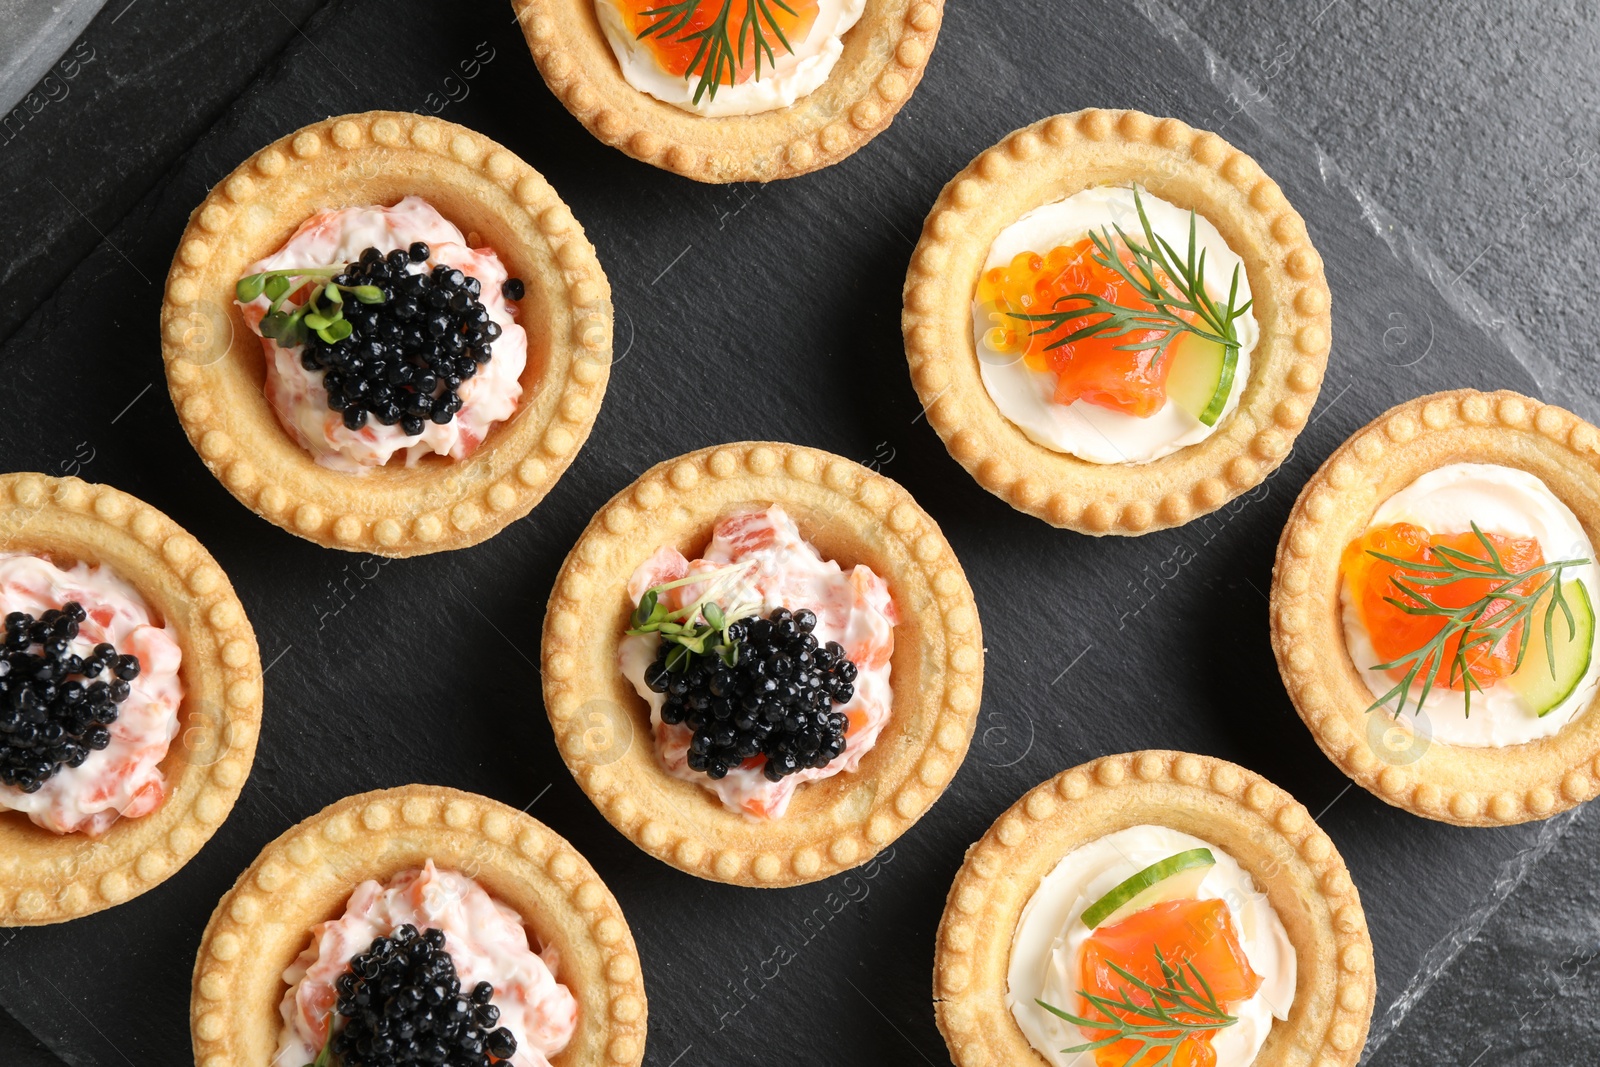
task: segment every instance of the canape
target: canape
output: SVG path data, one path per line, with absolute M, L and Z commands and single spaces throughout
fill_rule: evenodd
M 1273 645 L 1288 693 L 1324 752 L 1354 780 L 1387 802 L 1425 816 L 1466 825 L 1498 825 L 1542 818 L 1595 796 L 1600 775 L 1600 718 L 1594 710 L 1600 663 L 1594 653 L 1600 494 L 1594 459 L 1600 436 L 1594 427 L 1559 408 L 1507 391 L 1458 390 L 1417 398 L 1386 412 L 1343 444 L 1304 487 L 1280 541 L 1271 596 Z
M 865 862 L 915 822 L 942 793 L 966 754 L 982 690 L 982 645 L 976 607 L 961 567 L 933 521 L 897 483 L 847 460 L 806 447 L 757 442 L 706 449 L 659 464 L 601 509 L 569 555 L 556 581 L 543 629 L 543 675 L 545 704 L 563 757 L 581 786 L 614 825 L 647 852 L 689 873 L 729 883 L 774 887 L 812 881 Z
M 296 825 L 266 847 L 218 904 L 204 933 L 194 969 L 191 1024 L 196 1063 L 359 1066 L 401 1062 L 460 1067 L 640 1064 L 647 1030 L 645 993 L 631 932 L 614 898 L 584 858 L 558 835 L 524 813 L 480 796 L 442 787 L 414 785 L 351 796 Z
M 110 907 L 154 887 L 190 860 L 228 815 L 251 767 L 262 713 L 261 667 L 254 633 L 225 573 L 197 541 L 158 510 L 112 487 L 22 472 L 0 476 L 0 613 L 5 618 L 0 656 L 0 868 L 0 925 L 33 925 L 63 921 Z
M 1372 949 L 1359 896 L 1335 847 L 1301 804 L 1262 777 L 1226 761 L 1183 752 L 1144 751 L 1103 758 L 1059 774 L 1023 795 L 969 851 L 950 891 L 935 950 L 934 994 L 937 1020 L 956 1064 L 967 1067 L 989 1064 L 1121 1067 L 1155 1062 L 1236 1067 L 1300 1064 L 1353 1065 L 1360 1057 L 1375 997 Z
M 183 427 L 208 468 L 248 507 L 290 532 L 329 547 L 398 557 L 462 547 L 482 541 L 532 509 L 571 462 L 593 424 L 609 374 L 612 315 L 607 281 L 580 226 L 543 178 L 515 155 L 479 134 L 448 122 L 395 112 L 369 112 L 316 122 L 267 146 L 216 185 L 191 217 L 168 276 L 162 322 L 167 381 Z
M 986 151 L 947 185 L 930 213 L 905 281 L 903 327 L 912 379 L 931 424 L 955 458 L 986 488 L 1018 509 L 1056 525 L 1092 534 L 1138 534 L 1183 524 L 1258 485 L 1286 457 L 1318 394 L 1330 346 L 1329 290 L 1303 220 L 1257 163 L 1216 135 L 1133 111 L 1089 110 L 1035 122 Z
M 918 84 L 942 23 L 943 0 L 685 0 L 673 4 L 645 0 L 513 0 L 517 18 L 544 79 L 560 100 L 596 137 L 638 159 L 703 182 L 764 181 L 803 174 L 841 161 L 887 127 Z

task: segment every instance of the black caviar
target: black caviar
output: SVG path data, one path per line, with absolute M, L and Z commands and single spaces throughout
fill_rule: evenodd
M 452 958 L 445 949 L 445 933 L 433 928 L 420 932 L 410 923 L 398 927 L 390 937 L 377 937 L 367 950 L 351 958 L 350 969 L 336 980 L 336 1013 L 344 1022 L 333 1029 L 329 1045 L 341 1067 L 484 1067 L 511 1059 L 518 1045 L 508 1028 L 497 1027 L 500 1011 L 492 1002 L 493 985 L 483 981 L 464 993 Z
M 37 617 L 17 610 L 5 616 L 3 648 L 0 652 L 0 782 L 32 794 L 64 767 L 80 767 L 93 751 L 105 749 L 112 739 L 108 727 L 118 719 L 118 704 L 130 696 L 130 682 L 141 672 L 138 657 L 118 654 L 113 644 L 99 643 L 86 658 L 70 652 L 70 646 L 87 614 L 78 601 L 69 601 L 60 609 L 49 609 Z
M 369 416 L 386 426 L 398 423 L 409 436 L 422 433 L 427 421 L 447 425 L 463 405 L 458 389 L 492 358 L 494 342 L 502 332 L 481 302 L 481 282 L 446 264 L 437 264 L 431 272 L 411 273 L 410 265 L 425 262 L 431 253 L 427 244 L 419 242 L 384 255 L 372 246 L 331 280 L 338 286 L 377 286 L 384 299 L 370 305 L 346 298 L 341 315 L 352 324 L 349 336 L 330 344 L 312 330 L 302 351 L 302 365 L 309 371 L 323 370 L 329 409 L 342 412 L 345 425 L 353 431 L 362 428 Z
M 739 649 L 736 665 L 729 667 L 716 653 L 690 654 L 685 667 L 668 671 L 665 658 L 676 645 L 664 640 L 644 679 L 651 689 L 666 696 L 661 712 L 663 722 L 685 725 L 694 731 L 687 758 L 688 767 L 718 780 L 749 757 L 765 756 L 764 775 L 773 782 L 803 769 L 824 767 L 845 750 L 847 718 L 833 708 L 852 699 L 857 670 L 836 641 L 820 647 L 813 632 L 818 619 L 810 609 L 777 608 L 765 619 L 738 620 L 728 625 L 727 636 Z

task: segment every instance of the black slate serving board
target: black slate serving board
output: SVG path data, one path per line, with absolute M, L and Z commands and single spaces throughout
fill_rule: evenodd
M 951 6 L 924 82 L 890 130 L 838 167 L 777 186 L 702 186 L 633 161 L 593 140 L 544 88 L 505 7 L 336 3 L 64 284 L 49 307 L 0 350 L 0 466 L 104 480 L 145 498 L 191 529 L 227 568 L 255 625 L 269 671 L 258 760 L 233 815 L 199 856 L 164 885 L 114 910 L 58 927 L 0 932 L 0 1002 L 72 1065 L 181 1064 L 190 1058 L 186 1010 L 193 955 L 211 907 L 265 843 L 297 821 L 349 793 L 420 780 L 474 790 L 529 810 L 583 850 L 619 897 L 639 943 L 651 1003 L 648 1064 L 948 1062 L 929 1006 L 933 935 L 947 887 L 967 847 L 1020 793 L 1056 771 L 1105 753 L 1148 747 L 1191 749 L 1242 762 L 1292 790 L 1320 819 L 1345 856 L 1368 909 L 1376 952 L 1380 1015 L 1536 829 L 1463 830 L 1407 816 L 1354 787 L 1322 757 L 1287 701 L 1269 651 L 1266 600 L 1275 541 L 1301 483 L 1342 439 L 1388 406 L 1424 392 L 1465 385 L 1539 392 L 1534 379 L 1392 251 L 1311 144 L 1215 87 L 1197 47 L 1120 4 L 1011 0 Z M 617 359 L 595 433 L 565 478 L 533 514 L 483 546 L 394 563 L 320 549 L 255 518 L 208 475 L 179 430 L 162 382 L 156 319 L 166 267 L 188 214 L 207 188 L 262 144 L 317 118 L 374 107 L 434 112 L 492 135 L 545 173 L 585 226 L 615 287 Z M 555 570 L 593 510 L 650 464 L 696 447 L 748 437 L 797 441 L 873 464 L 906 486 L 941 524 L 973 581 L 989 657 L 982 713 L 967 761 L 942 801 L 872 867 L 807 887 L 763 892 L 702 882 L 648 858 L 609 827 L 574 784 L 555 752 L 538 693 L 538 628 Z M 1015 126 L 1086 106 L 1131 106 L 1216 130 L 1258 159 L 1305 216 L 1334 290 L 1334 348 L 1322 396 L 1289 461 L 1260 488 L 1207 520 L 1145 538 L 1096 540 L 1052 529 L 981 491 L 950 458 L 923 420 L 905 368 L 898 324 L 903 270 L 927 209 L 949 176 Z

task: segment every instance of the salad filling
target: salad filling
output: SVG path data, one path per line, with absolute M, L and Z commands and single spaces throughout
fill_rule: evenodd
M 430 859 L 419 869 L 402 872 L 384 883 L 369 879 L 356 887 L 341 917 L 314 927 L 310 944 L 282 975 L 288 987 L 280 1006 L 283 1023 L 274 1065 L 313 1064 L 325 1046 L 338 1051 L 341 1031 L 367 1038 L 369 1056 L 376 1020 L 359 1011 L 340 1012 L 340 1005 L 368 1007 L 373 996 L 356 997 L 361 982 L 395 970 L 397 990 L 377 995 L 394 998 L 393 1018 L 408 1016 L 410 1031 L 381 1034 L 402 1045 L 415 1039 L 423 1062 L 435 1037 L 433 1024 L 470 1019 L 483 1046 L 478 1053 L 516 1067 L 544 1067 L 568 1045 L 576 1028 L 578 1005 L 570 990 L 556 979 L 561 961 L 553 945 L 534 951 L 519 915 L 462 873 L 437 869 Z M 438 1002 L 424 1026 L 397 987 L 406 981 L 392 963 L 397 941 L 406 946 L 401 954 L 446 958 L 423 991 L 424 999 L 436 984 Z
M 758 819 L 782 817 L 800 784 L 855 770 L 887 724 L 891 707 L 890 666 L 897 612 L 886 582 L 862 564 L 847 570 L 821 556 L 779 505 L 735 513 L 720 519 L 703 554 L 693 562 L 671 547 L 662 547 L 632 574 L 627 593 L 636 606 L 632 627 L 619 646 L 619 669 L 649 705 L 657 752 L 669 774 L 712 790 L 727 809 Z
M 510 276 L 493 248 L 468 248 L 468 238 L 421 197 L 409 196 L 390 207 L 370 206 L 321 211 L 307 219 L 280 250 L 248 267 L 235 296 L 251 329 L 261 337 L 267 365 L 264 393 L 286 431 L 323 466 L 358 475 L 401 454 L 408 467 L 430 454 L 465 460 L 479 446 L 492 427 L 513 415 L 523 392 L 520 378 L 527 362 L 527 334 L 515 320 L 524 284 Z
M 5 651 L 0 660 L 0 747 L 6 770 L 0 785 L 0 807 L 25 813 L 33 823 L 54 832 L 101 836 L 120 818 L 139 818 L 158 809 L 166 797 L 166 780 L 160 767 L 177 732 L 184 687 L 180 677 L 181 651 L 171 627 L 158 620 L 136 589 L 106 566 L 79 562 L 65 569 L 40 556 L 0 553 L 0 606 L 6 613 Z

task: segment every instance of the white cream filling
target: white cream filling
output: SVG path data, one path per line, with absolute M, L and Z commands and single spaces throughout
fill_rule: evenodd
M 1025 906 L 1014 935 L 1008 971 L 1006 1004 L 1033 1048 L 1055 1067 L 1094 1067 L 1093 1053 L 1065 1055 L 1060 1051 L 1093 1040 L 1078 1028 L 1037 1006 L 1036 998 L 1077 1015 L 1081 951 L 1091 932 L 1081 920 L 1082 913 L 1109 890 L 1151 864 L 1188 849 L 1209 848 L 1216 862 L 1196 892 L 1197 899 L 1222 899 L 1226 904 L 1248 961 L 1263 983 L 1252 997 L 1228 1009 L 1239 1021 L 1217 1032 L 1213 1042 L 1217 1067 L 1246 1067 L 1254 1060 L 1275 1019 L 1287 1019 L 1294 998 L 1297 971 L 1295 950 L 1272 906 L 1237 862 L 1214 844 L 1164 826 L 1140 825 L 1112 833 L 1067 853 L 1041 882 Z
M 993 326 L 1017 326 L 1016 322 L 973 303 L 973 330 L 983 384 L 999 410 L 1032 440 L 1051 449 L 1095 463 L 1144 463 L 1207 439 L 1235 409 L 1250 374 L 1251 354 L 1259 339 L 1259 324 L 1250 309 L 1234 323 L 1241 343 L 1234 379 L 1224 410 L 1214 426 L 1208 426 L 1170 400 L 1150 417 L 1142 418 L 1079 400 L 1065 406 L 1054 402 L 1056 375 L 1028 368 L 1020 353 L 1000 353 L 989 347 L 984 336 Z M 983 271 L 1007 265 L 1021 252 L 1047 253 L 1055 247 L 1071 245 L 1114 223 L 1140 241 L 1142 232 L 1131 188 L 1100 185 L 1032 210 L 1001 231 L 991 247 Z M 1206 251 L 1206 292 L 1218 301 L 1226 301 L 1235 267 L 1239 267 L 1239 305 L 1251 299 L 1247 272 L 1210 220 L 1196 214 L 1196 249 Z M 1190 213 L 1141 189 L 1140 198 L 1155 233 L 1183 254 L 1188 248 Z
M 1438 535 L 1469 531 L 1474 521 L 1484 533 L 1537 539 L 1546 562 L 1572 558 L 1596 559 L 1594 548 L 1574 513 L 1536 476 L 1517 469 L 1491 464 L 1457 463 L 1428 472 L 1379 505 L 1368 528 L 1408 522 Z M 1498 684 L 1472 695 L 1469 715 L 1464 693 L 1436 685 L 1423 705 L 1422 722 L 1414 724 L 1437 742 L 1466 747 L 1502 747 L 1554 735 L 1592 701 L 1600 684 L 1600 657 L 1592 656 L 1589 669 L 1571 696 L 1541 718 L 1508 685 Z M 1397 683 L 1387 672 L 1370 670 L 1379 660 L 1347 582 L 1341 582 L 1341 605 L 1347 652 L 1376 700 Z M 1581 579 L 1593 603 L 1600 607 L 1600 567 L 1593 563 L 1564 572 L 1564 579 Z M 1547 600 L 1541 603 L 1534 617 L 1541 626 Z M 1405 716 L 1414 718 L 1414 698 Z
M 816 16 L 804 39 L 790 41 L 794 51 L 788 52 L 768 33 L 773 45 L 774 63 L 769 66 L 763 52 L 761 77 L 730 85 L 719 83 L 713 100 L 708 89 L 696 105 L 694 98 L 700 75 L 675 76 L 660 68 L 647 40 L 640 40 L 629 30 L 616 0 L 595 0 L 598 19 L 626 80 L 634 88 L 668 104 L 707 117 L 750 115 L 788 107 L 818 89 L 828 78 L 843 50 L 842 36 L 856 24 L 865 8 L 865 0 L 820 0 Z M 740 9 L 735 9 L 729 31 L 736 44 Z M 747 34 L 744 47 L 751 47 Z

